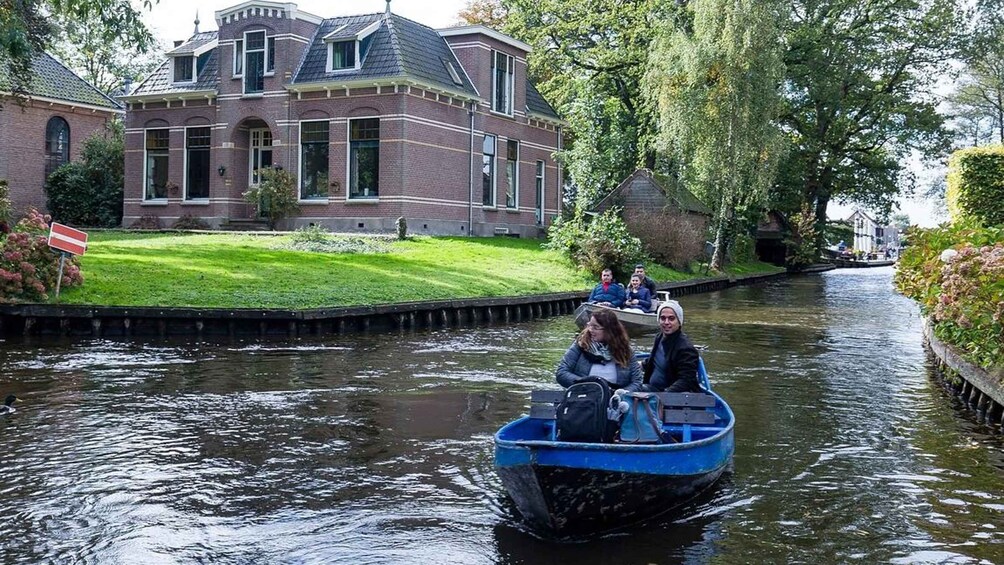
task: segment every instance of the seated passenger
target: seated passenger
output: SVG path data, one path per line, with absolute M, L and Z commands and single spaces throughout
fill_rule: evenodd
M 661 332 L 655 339 L 651 355 L 643 362 L 644 380 L 643 390 L 647 392 L 700 392 L 697 375 L 699 355 L 687 336 L 682 332 L 683 318 L 682 306 L 676 300 L 668 300 L 661 303 L 657 312 Z
M 631 276 L 630 284 L 626 290 L 625 309 L 633 310 L 641 312 L 650 312 L 652 304 L 652 296 L 648 289 L 642 285 L 642 281 L 640 276 L 636 274 Z
M 599 310 L 594 312 L 583 330 L 565 353 L 556 370 L 556 381 L 566 388 L 586 377 L 600 377 L 611 383 L 611 388 L 634 392 L 638 391 L 642 384 L 642 375 L 640 365 L 633 361 L 633 354 L 626 331 L 614 313 L 609 310 Z
M 652 278 L 647 276 L 644 264 L 635 264 L 634 275 L 638 275 L 642 278 L 641 285 L 648 289 L 652 297 L 656 297 L 656 285 Z
M 618 308 L 624 307 L 625 293 L 623 286 L 613 280 L 612 270 L 608 268 L 602 271 L 601 276 L 601 282 L 595 286 L 587 300 L 587 302 Z

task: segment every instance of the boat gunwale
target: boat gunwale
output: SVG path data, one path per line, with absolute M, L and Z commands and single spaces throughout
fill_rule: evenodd
M 727 402 L 714 391 L 705 391 L 717 399 L 724 408 L 729 418 L 727 425 L 713 435 L 702 439 L 685 442 L 656 444 L 569 442 L 553 440 L 519 440 L 501 439 L 500 435 L 508 429 L 532 418 L 528 414 L 510 422 L 498 430 L 494 435 L 494 442 L 497 447 L 513 449 L 522 447 L 529 448 L 574 449 L 592 451 L 623 452 L 627 454 L 637 452 L 666 452 L 700 447 L 720 441 L 724 436 L 734 430 L 735 420 L 734 414 Z

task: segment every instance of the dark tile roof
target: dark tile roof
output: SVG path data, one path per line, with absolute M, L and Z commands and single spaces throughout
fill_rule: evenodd
M 465 75 L 461 66 L 446 42 L 434 29 L 393 14 L 387 19 L 384 14 L 370 14 L 361 16 L 351 16 L 328 19 L 323 22 L 315 35 L 293 80 L 293 84 L 304 84 L 313 82 L 346 81 L 375 78 L 409 77 L 426 84 L 458 90 L 475 97 L 476 91 Z M 324 37 L 341 26 L 360 30 L 377 21 L 383 22 L 371 36 L 368 51 L 362 54 L 361 68 L 354 71 L 326 72 L 327 48 Z M 452 63 L 462 84 L 455 83 L 447 69 L 446 62 Z
M 168 52 L 167 55 L 171 56 L 189 54 L 194 54 L 196 50 L 216 40 L 219 33 L 214 32 L 203 32 L 195 34 L 181 45 Z
M 332 30 L 325 34 L 322 39 L 331 34 L 331 37 L 327 37 L 328 40 L 345 40 L 354 38 L 360 32 L 367 27 L 372 24 L 374 20 L 369 20 L 363 19 L 358 21 L 346 22 L 334 27 Z
M 33 59 L 33 68 L 34 76 L 31 84 L 27 89 L 29 95 L 43 97 L 75 103 L 108 108 L 114 110 L 124 109 L 120 104 L 106 95 L 51 56 L 45 53 L 40 53 Z M 6 65 L 0 65 L 0 91 L 11 91 L 11 84 Z
M 667 200 L 681 210 L 693 213 L 710 216 L 712 212 L 702 201 L 678 182 L 674 181 L 665 175 L 654 173 L 650 170 L 645 168 L 638 168 L 615 188 L 591 208 L 592 211 L 603 211 L 618 203 L 624 190 L 630 186 L 640 177 L 649 179 L 648 184 L 655 187 L 665 196 Z
M 134 96 L 152 94 L 175 94 L 194 91 L 217 90 L 219 85 L 219 48 L 214 48 L 209 54 L 206 63 L 199 73 L 196 82 L 183 84 L 172 84 L 173 63 L 171 58 L 169 57 L 129 95 Z M 192 43 L 195 38 L 201 36 L 210 36 L 202 44 L 217 38 L 217 31 L 199 33 L 179 48 Z
M 528 78 L 526 86 L 526 102 L 527 110 L 532 113 L 557 119 L 560 119 L 560 117 L 550 104 L 544 98 Z

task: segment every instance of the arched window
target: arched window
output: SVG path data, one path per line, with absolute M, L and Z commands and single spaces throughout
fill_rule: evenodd
M 59 167 L 69 161 L 70 145 L 70 131 L 68 123 L 62 117 L 54 116 L 48 121 L 46 130 L 45 143 L 45 174 L 46 178 Z

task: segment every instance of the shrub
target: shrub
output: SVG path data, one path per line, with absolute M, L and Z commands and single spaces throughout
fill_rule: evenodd
M 32 209 L 26 217 L 19 222 L 11 233 L 0 237 L 0 302 L 31 301 L 45 300 L 49 291 L 54 288 L 58 274 L 59 254 L 50 249 L 47 243 L 50 217 L 39 214 L 36 210 Z M 81 284 L 83 280 L 78 259 L 74 257 L 65 262 L 61 284 L 63 288 Z
M 186 230 L 209 230 L 210 228 L 209 224 L 201 218 L 195 217 L 189 214 L 185 214 L 178 218 L 178 219 L 172 226 L 173 229 Z
M 961 348 L 969 359 L 985 367 L 1004 367 L 1004 251 L 1004 229 L 958 225 L 927 230 L 910 228 L 907 233 L 908 245 L 902 253 L 895 279 L 896 288 L 905 295 L 918 301 L 923 312 L 932 318 L 936 335 L 945 341 Z M 955 253 L 944 253 L 948 249 Z
M 818 251 L 816 245 L 817 233 L 816 228 L 815 215 L 811 208 L 803 207 L 802 212 L 791 215 L 792 234 L 785 241 L 787 248 L 786 262 L 788 266 L 796 270 L 801 269 L 816 262 L 818 257 Z
M 63 223 L 81 226 L 114 227 L 121 225 L 122 215 L 124 175 L 124 155 L 121 126 L 110 128 L 105 135 L 95 134 L 85 140 L 80 161 L 64 165 L 51 174 L 46 181 L 47 206 L 54 217 Z
M 605 267 L 613 270 L 615 278 L 622 278 L 632 271 L 634 263 L 647 261 L 641 240 L 630 233 L 625 223 L 620 217 L 618 208 L 611 208 L 596 217 L 590 222 L 586 223 L 584 214 L 579 212 L 571 220 L 555 222 L 549 229 L 549 242 L 543 244 L 548 248 L 557 250 L 565 254 L 576 264 L 597 278 Z
M 1004 225 L 1004 145 L 968 148 L 954 152 L 949 161 L 949 169 L 947 181 L 946 198 L 952 222 L 965 221 L 969 220 L 987 226 Z
M 9 195 L 9 187 L 7 181 L 3 179 L 0 179 L 0 233 L 7 233 L 10 219 L 13 210 Z
M 666 211 L 652 212 L 643 212 L 639 211 L 627 214 L 626 221 L 629 231 L 640 240 L 648 254 L 659 263 L 680 270 L 687 270 L 692 262 L 700 258 L 704 251 L 704 243 L 706 239 L 706 225 L 704 220 L 688 214 L 677 214 Z
M 295 231 L 290 242 L 279 246 L 280 249 L 317 253 L 384 253 L 390 251 L 383 241 L 375 238 L 354 236 L 342 237 L 333 237 L 321 228 L 316 226 L 309 226 Z
M 144 215 L 134 221 L 129 227 L 129 229 L 135 229 L 156 230 L 161 229 L 160 220 L 158 216 L 150 215 Z
M 328 231 L 319 225 L 313 224 L 301 227 L 295 230 L 292 235 L 292 241 L 295 243 L 324 243 L 331 239 Z
M 296 185 L 296 180 L 293 174 L 281 168 L 258 169 L 260 180 L 259 185 L 250 187 L 243 195 L 246 201 L 252 204 L 258 216 L 266 216 L 270 229 L 275 230 L 279 221 L 295 213 L 298 209 Z

